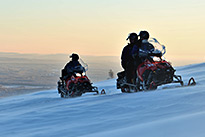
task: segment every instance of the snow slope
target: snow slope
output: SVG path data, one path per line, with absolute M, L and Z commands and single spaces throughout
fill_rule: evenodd
M 201 63 L 180 67 L 177 68 L 177 74 L 181 74 L 184 80 L 188 82 L 188 78 L 192 76 L 196 79 L 197 85 L 190 87 L 181 87 L 173 88 L 179 84 L 173 84 L 162 86 L 158 90 L 146 92 L 140 92 L 127 94 L 121 92 L 115 88 L 115 79 L 94 83 L 101 89 L 105 89 L 108 95 L 101 95 L 97 96 L 86 94 L 84 96 L 70 99 L 63 99 L 59 97 L 56 90 L 43 91 L 26 95 L 16 96 L 0 99 L 0 137 L 74 137 L 78 136 L 89 137 L 159 137 L 205 137 L 205 67 L 205 63 Z

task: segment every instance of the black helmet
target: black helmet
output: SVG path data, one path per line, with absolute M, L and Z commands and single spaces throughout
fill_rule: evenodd
M 73 53 L 70 57 L 70 59 L 71 57 L 73 61 L 78 61 L 79 57 L 78 54 Z
M 140 31 L 139 35 L 140 37 L 140 39 L 149 39 L 149 33 L 146 31 Z
M 126 40 L 130 39 L 134 39 L 138 40 L 138 35 L 137 34 L 133 32 L 134 33 L 130 33 L 127 38 Z

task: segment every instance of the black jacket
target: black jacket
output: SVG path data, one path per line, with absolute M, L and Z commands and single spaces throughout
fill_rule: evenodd
M 76 66 L 80 66 L 82 65 L 78 62 L 80 61 L 69 61 L 71 62 L 67 63 L 63 70 L 62 74 L 63 76 L 70 75 L 68 76 L 72 75 L 73 71 L 74 73 L 74 69 Z
M 154 51 L 154 46 L 146 40 L 142 40 L 141 43 L 140 49 L 145 50 L 143 51 L 148 51 L 149 52 Z
M 121 55 L 121 64 L 124 69 L 126 69 L 127 63 L 135 60 L 133 59 L 132 55 L 132 52 L 134 44 L 128 44 L 128 45 L 124 47 Z

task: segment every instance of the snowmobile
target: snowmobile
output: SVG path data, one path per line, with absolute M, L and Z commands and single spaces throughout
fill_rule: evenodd
M 93 86 L 89 79 L 86 75 L 86 73 L 87 69 L 85 67 L 81 66 L 76 66 L 73 71 L 73 72 L 72 76 L 68 77 L 60 77 L 60 79 L 57 84 L 58 84 L 58 88 L 57 86 L 58 92 L 62 98 L 75 97 L 80 96 L 84 93 L 89 92 L 93 92 L 97 94 L 99 94 L 98 89 L 97 87 Z
M 126 82 L 125 71 L 120 72 L 116 75 L 118 76 L 117 83 L 117 89 L 121 89 L 122 92 L 133 92 L 151 90 L 157 89 L 157 87 L 164 84 L 175 83 L 180 83 L 181 86 L 185 86 L 181 76 L 179 75 L 175 75 L 175 71 L 176 71 L 169 62 L 165 60 L 163 56 L 166 52 L 165 46 L 160 44 L 155 38 L 152 38 L 149 42 L 154 45 L 155 49 L 154 51 L 150 52 L 140 51 L 139 57 L 144 59 L 142 63 L 137 67 L 136 72 L 136 76 L 132 79 L 132 83 L 128 83 Z M 193 77 L 189 79 L 189 81 L 187 86 L 191 85 L 195 85 L 196 83 Z

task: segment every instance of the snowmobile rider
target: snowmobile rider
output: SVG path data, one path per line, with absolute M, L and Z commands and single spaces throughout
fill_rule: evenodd
M 154 51 L 154 46 L 150 43 L 148 41 L 149 37 L 149 33 L 146 31 L 142 31 L 139 33 L 140 39 L 139 41 L 141 42 L 140 50 L 141 49 L 145 51 L 151 51 L 149 52 Z
M 134 60 L 132 53 L 134 52 L 132 51 L 134 46 L 138 47 L 138 35 L 135 33 L 131 33 L 127 36 L 129 37 L 125 40 L 129 40 L 130 43 L 124 47 L 121 55 L 121 64 L 125 71 L 125 72 L 127 83 L 133 83 L 132 80 L 133 76 L 135 76 L 136 64 L 136 60 Z
M 72 57 L 72 60 L 66 64 L 66 65 L 62 71 L 62 79 L 64 79 L 64 80 L 72 76 L 73 73 L 76 66 L 78 66 L 82 67 L 83 66 L 79 63 L 78 59 L 79 61 L 79 57 L 78 54 L 73 53 L 70 57 L 71 59 Z
M 140 39 L 138 41 L 138 45 L 133 47 L 133 53 L 132 53 L 134 57 L 134 58 L 139 57 L 140 57 L 141 62 L 143 62 L 150 52 L 151 53 L 153 50 L 154 52 L 154 46 L 150 43 L 148 41 L 149 37 L 149 33 L 146 31 L 140 31 L 139 35 L 140 37 Z

